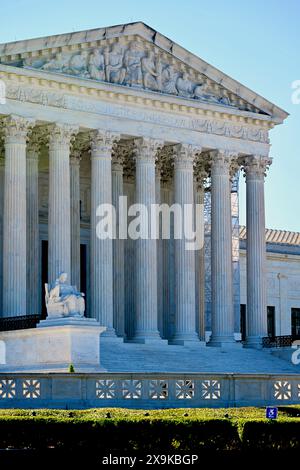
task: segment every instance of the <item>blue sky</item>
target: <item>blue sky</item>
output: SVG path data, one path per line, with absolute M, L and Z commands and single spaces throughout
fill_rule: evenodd
M 299 30 L 300 0 L 229 0 L 225 1 L 217 0 L 210 2 L 202 0 L 153 0 L 149 1 L 123 0 L 50 0 L 0 0 L 0 42 L 6 42 L 136 21 L 143 21 L 152 27 L 276 104 L 291 113 L 284 126 L 277 126 L 271 133 L 271 155 L 274 161 L 266 181 L 266 225 L 271 228 L 300 231 L 300 105 L 292 104 L 291 98 L 292 92 L 291 83 L 296 80 L 300 80 L 300 35 Z M 245 199 L 244 182 L 242 182 L 240 202 L 241 208 L 241 223 L 245 223 Z

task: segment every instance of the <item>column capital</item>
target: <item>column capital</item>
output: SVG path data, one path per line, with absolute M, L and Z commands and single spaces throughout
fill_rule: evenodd
M 41 139 L 39 135 L 35 133 L 31 135 L 29 140 L 27 144 L 26 153 L 27 159 L 38 160 L 38 156 L 40 149 L 41 143 Z
M 70 164 L 75 166 L 78 165 L 78 166 L 80 165 L 81 157 L 79 153 L 77 153 L 71 152 L 70 155 Z
M 79 128 L 76 126 L 64 123 L 55 123 L 49 125 L 47 129 L 49 134 L 49 147 L 66 147 L 70 145 L 73 140 L 78 132 Z
M 198 190 L 204 189 L 205 182 L 209 175 L 208 176 L 208 171 L 203 167 L 199 166 L 194 168 L 194 180 L 196 184 Z
M 120 139 L 120 135 L 116 133 L 108 131 L 96 130 L 91 132 L 90 136 L 91 138 L 91 150 L 92 158 L 104 157 L 108 158 L 112 158 L 112 152 L 115 145 Z
M 187 169 L 192 170 L 193 168 L 194 161 L 197 155 L 201 154 L 202 148 L 200 147 L 189 144 L 178 144 L 174 146 L 174 166 L 178 169 Z
M 245 173 L 246 179 L 250 177 L 253 178 L 264 178 L 266 175 L 267 171 L 272 163 L 272 158 L 265 156 L 256 155 L 252 155 L 250 156 L 245 158 L 243 164 L 243 168 Z
M 4 139 L 5 144 L 26 144 L 27 139 L 29 134 L 30 134 L 31 130 L 35 123 L 34 119 L 30 118 L 26 118 L 21 116 L 15 115 L 11 115 L 6 117 L 2 121 L 3 125 L 3 129 Z
M 149 163 L 155 162 L 156 157 L 158 152 L 164 145 L 164 141 L 162 140 L 145 137 L 134 139 L 134 154 L 135 160 L 139 160 L 140 162 Z
M 229 172 L 231 166 L 234 161 L 234 160 L 238 158 L 238 153 L 233 151 L 228 150 L 218 149 L 219 150 L 214 150 L 209 153 L 210 154 L 211 162 L 211 167 L 212 171 L 217 171 L 222 173 L 226 173 Z
M 5 159 L 4 152 L 3 154 L 0 148 L 0 166 L 4 166 L 5 164 Z
M 70 164 L 73 165 L 79 165 L 81 160 L 81 158 L 82 148 L 80 143 L 77 142 L 79 141 L 75 141 L 71 144 L 70 155 Z
M 125 143 L 121 145 L 117 145 L 113 147 L 112 154 L 112 170 L 115 171 L 123 172 L 123 169 L 125 160 L 128 156 L 128 151 L 129 153 L 128 147 Z
M 156 159 L 155 166 L 155 173 L 156 179 L 159 179 L 160 180 L 162 176 L 162 164 L 161 160 Z

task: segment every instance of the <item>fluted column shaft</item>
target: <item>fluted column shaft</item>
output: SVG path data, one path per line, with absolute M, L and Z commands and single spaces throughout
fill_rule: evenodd
M 175 239 L 175 334 L 172 341 L 179 344 L 183 344 L 190 341 L 198 341 L 199 338 L 196 332 L 196 316 L 195 293 L 195 251 L 187 249 L 187 241 L 184 236 L 183 215 L 188 215 L 184 211 L 188 206 L 192 208 L 191 214 L 194 214 L 193 171 L 194 151 L 193 147 L 186 145 L 179 145 L 176 150 L 174 164 L 174 203 L 180 205 L 182 212 L 182 216 L 181 239 Z M 175 220 L 175 226 L 180 222 Z
M 98 221 L 97 208 L 103 204 L 112 204 L 112 149 L 114 142 L 119 138 L 115 135 L 108 132 L 96 131 L 92 137 L 91 166 L 91 272 L 91 309 L 92 317 L 96 318 L 102 326 L 107 326 L 104 336 L 115 336 L 115 331 L 113 327 L 113 256 L 112 239 L 109 237 L 100 239 L 97 235 L 97 225 Z
M 196 300 L 197 304 L 196 305 L 197 316 L 196 321 L 196 327 L 198 331 L 199 337 L 201 341 L 205 341 L 205 268 L 204 245 L 204 191 L 203 178 L 200 178 L 199 181 L 196 181 L 195 188 L 195 197 L 196 209 L 199 213 L 198 217 L 200 217 L 201 221 L 199 229 L 202 232 L 198 234 L 199 239 L 201 239 L 201 247 L 195 251 L 196 275 L 196 293 L 197 291 Z
M 144 239 L 140 238 L 136 240 L 136 261 L 136 315 L 135 334 L 134 339 L 138 341 L 144 341 L 160 339 L 158 328 L 157 303 L 157 240 L 150 237 L 150 217 L 151 205 L 156 204 L 155 183 L 155 158 L 158 150 L 162 143 L 151 139 L 137 139 L 135 143 L 136 145 L 136 203 L 141 204 L 147 209 L 147 221 L 142 215 L 142 223 L 148 223 L 148 238 Z
M 232 283 L 232 235 L 230 189 L 229 179 L 230 177 L 230 166 L 233 155 L 228 152 L 220 151 L 211 153 L 212 162 L 211 167 L 211 276 L 212 298 L 212 333 L 211 344 L 221 346 L 235 343 L 234 336 L 233 290 Z
M 48 281 L 52 284 L 61 272 L 66 272 L 70 277 L 71 269 L 71 247 L 70 224 L 70 164 L 69 160 L 70 152 L 70 143 L 73 136 L 76 131 L 74 127 L 63 124 L 58 124 L 50 128 L 49 145 L 49 204 L 48 227 L 48 238 L 49 242 L 48 253 Z
M 3 310 L 3 304 L 2 300 L 3 294 L 3 221 L 4 199 L 4 184 L 5 164 L 5 160 L 3 155 L 0 155 L 0 317 L 2 316 Z
M 5 120 L 5 163 L 4 206 L 3 229 L 3 316 L 6 317 L 24 315 L 26 314 L 26 140 L 29 129 L 32 123 L 26 119 L 15 116 L 11 116 Z
M 38 185 L 38 168 L 39 146 L 37 142 L 34 141 L 29 143 L 27 148 L 26 169 L 27 191 L 27 274 L 27 314 L 38 314 L 40 311 L 40 292 L 39 275 L 40 251 L 39 228 L 39 208 Z
M 164 329 L 163 306 L 163 248 L 161 236 L 161 228 L 160 219 L 158 219 L 158 229 L 157 227 L 159 237 L 157 241 L 157 297 L 158 319 L 158 327 L 161 337 L 164 337 Z M 161 170 L 160 161 L 156 165 L 155 184 L 156 204 L 161 205 Z
M 70 216 L 71 226 L 71 284 L 76 286 L 80 290 L 80 155 L 76 151 L 72 152 L 71 150 L 70 163 L 70 188 L 71 210 Z
M 113 309 L 114 313 L 113 324 L 117 335 L 122 337 L 125 333 L 125 316 L 124 305 L 125 301 L 124 290 L 124 240 L 117 237 L 113 241 Z M 116 233 L 119 233 L 120 218 L 123 214 L 120 214 L 119 197 L 124 195 L 123 182 L 123 161 L 121 157 L 116 155 L 112 161 L 112 202 L 116 212 Z
M 264 180 L 266 169 L 271 163 L 271 159 L 257 156 L 253 156 L 246 160 L 245 166 L 246 180 L 246 214 L 247 236 L 247 322 L 246 341 L 249 346 L 260 347 L 262 342 L 262 337 L 267 336 L 267 318 L 266 295 L 266 253 L 265 230 Z

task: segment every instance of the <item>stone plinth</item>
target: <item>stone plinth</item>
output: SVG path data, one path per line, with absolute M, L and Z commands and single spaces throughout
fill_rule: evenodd
M 69 365 L 73 364 L 75 371 L 104 371 L 100 364 L 100 334 L 107 328 L 100 326 L 96 319 L 78 319 L 70 317 L 51 320 L 47 320 L 41 321 L 37 328 L 4 332 L 0 333 L 0 341 L 5 342 L 5 365 L 10 371 L 15 370 L 28 370 L 61 371 L 68 369 Z

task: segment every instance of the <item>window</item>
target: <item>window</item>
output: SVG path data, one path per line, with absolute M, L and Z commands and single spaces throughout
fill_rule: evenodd
M 292 308 L 291 311 L 291 318 L 292 332 L 292 336 L 295 337 L 300 337 L 300 308 Z
M 275 307 L 273 306 L 268 306 L 267 309 L 267 328 L 268 336 L 270 337 L 274 337 L 275 335 Z

